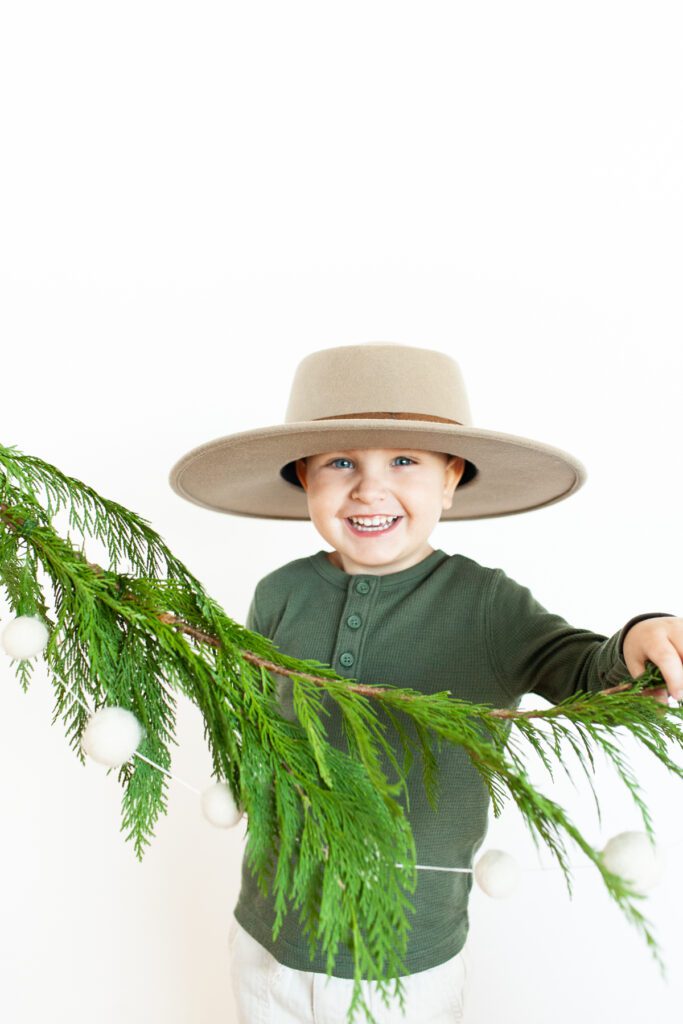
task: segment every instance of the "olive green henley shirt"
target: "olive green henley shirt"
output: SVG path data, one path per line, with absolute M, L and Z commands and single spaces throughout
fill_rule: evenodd
M 271 639 L 282 653 L 300 659 L 314 659 L 361 683 L 387 683 L 428 693 L 450 690 L 453 698 L 515 709 L 525 693 L 535 692 L 554 705 L 577 691 L 596 692 L 630 677 L 621 649 L 627 629 L 641 619 L 671 613 L 654 612 L 636 616 L 611 638 L 572 626 L 563 618 L 544 609 L 528 590 L 499 568 L 484 567 L 469 557 L 436 550 L 414 566 L 384 575 L 347 573 L 330 562 L 325 551 L 291 561 L 262 578 L 257 584 L 247 618 L 246 627 Z M 423 788 L 421 756 L 417 750 L 406 778 L 410 799 L 409 818 L 419 865 L 470 868 L 486 834 L 490 793 L 463 748 L 444 741 L 438 756 L 438 810 L 432 810 Z M 411 927 L 404 961 L 410 975 L 436 966 L 460 953 L 468 933 L 468 900 L 472 885 L 472 873 L 418 871 L 418 885 L 409 898 L 416 910 L 407 917 Z M 272 897 L 264 898 L 243 858 L 241 890 L 233 913 L 240 925 L 281 963 L 298 970 L 326 973 L 325 959 L 319 948 L 311 961 L 307 941 L 291 903 L 276 941 L 271 938 L 275 913 Z M 330 716 L 323 719 L 329 744 L 348 753 L 337 705 L 325 694 L 323 704 Z M 276 676 L 282 716 L 295 721 L 290 678 Z M 335 957 L 334 976 L 353 979 L 353 953 L 341 943 Z M 402 761 L 400 739 L 389 719 L 381 715 L 387 741 Z M 384 774 L 395 782 L 395 769 L 380 750 Z

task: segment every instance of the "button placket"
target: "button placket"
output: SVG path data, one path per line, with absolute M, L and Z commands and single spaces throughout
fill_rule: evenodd
M 338 656 L 338 661 L 343 669 L 351 669 L 357 661 L 362 639 L 362 633 L 361 629 L 367 622 L 367 610 L 362 617 L 354 608 L 357 599 L 354 595 L 361 595 L 360 601 L 373 591 L 373 584 L 365 578 L 360 578 L 350 583 L 347 595 L 347 609 L 350 613 L 342 619 L 342 627 L 338 639 L 340 646 L 344 647 Z M 356 643 L 355 649 L 349 649 L 345 646 L 348 642 L 343 629 L 353 630 Z

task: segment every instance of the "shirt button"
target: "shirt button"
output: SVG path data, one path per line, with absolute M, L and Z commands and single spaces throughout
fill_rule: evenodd
M 370 583 L 366 580 L 360 580 L 356 585 L 356 592 L 363 594 L 367 594 L 370 589 Z
M 343 666 L 347 668 L 353 665 L 354 661 L 353 653 L 349 652 L 343 652 L 340 656 L 340 662 Z
M 361 618 L 356 614 L 351 614 L 347 619 L 347 624 L 350 628 L 355 629 L 359 628 L 362 622 Z

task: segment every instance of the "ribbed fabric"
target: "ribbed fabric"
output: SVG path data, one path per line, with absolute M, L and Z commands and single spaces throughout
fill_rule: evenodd
M 331 563 L 325 551 L 289 562 L 258 581 L 247 617 L 246 627 L 271 639 L 284 654 L 301 659 L 314 659 L 359 682 L 411 688 L 426 694 L 450 690 L 452 698 L 516 709 L 524 693 L 535 692 L 554 704 L 579 691 L 595 692 L 629 678 L 622 651 L 623 637 L 637 620 L 671 613 L 646 613 L 636 616 L 611 637 L 574 627 L 541 606 L 528 589 L 497 568 L 486 567 L 465 556 L 437 549 L 415 566 L 386 575 L 348 574 Z M 411 810 L 406 812 L 414 836 L 418 864 L 470 868 L 487 832 L 490 794 L 463 748 L 444 742 L 437 755 L 439 799 L 436 813 L 429 805 L 423 787 L 421 758 L 417 748 L 407 778 Z M 409 974 L 429 969 L 460 953 L 468 933 L 468 905 L 472 874 L 418 871 L 418 887 L 409 897 L 416 910 L 407 917 L 411 926 L 405 962 Z M 272 897 L 263 898 L 244 856 L 240 894 L 234 912 L 239 923 L 280 962 L 294 969 L 326 973 L 325 959 L 318 948 L 312 961 L 296 910 L 290 906 L 276 941 L 271 938 L 275 915 Z M 337 705 L 325 694 L 322 705 L 330 712 L 322 720 L 330 744 L 348 753 Z M 295 721 L 290 678 L 277 675 L 282 716 Z M 353 978 L 353 957 L 349 948 L 337 948 L 334 976 Z M 391 748 L 401 754 L 399 735 L 376 701 L 376 709 Z M 389 781 L 395 781 L 394 769 L 382 753 L 383 769 Z M 404 715 L 405 728 L 411 736 L 410 720 Z

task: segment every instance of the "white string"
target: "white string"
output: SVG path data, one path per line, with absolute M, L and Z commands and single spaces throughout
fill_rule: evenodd
M 201 797 L 201 791 L 184 780 L 168 771 L 135 750 L 132 756 L 139 758 L 196 794 Z M 417 870 L 455 872 L 456 873 L 474 873 L 474 868 L 462 868 L 437 866 L 415 865 Z M 521 871 L 557 871 L 561 868 L 551 865 L 546 866 L 528 867 L 520 866 Z M 569 865 L 573 871 L 593 867 L 592 863 L 577 865 Z M 87 705 L 83 703 L 77 695 L 72 694 L 74 698 L 84 709 L 89 715 L 93 714 Z M 669 847 L 675 848 L 681 845 L 681 842 L 668 844 Z M 403 868 L 404 864 L 396 862 L 395 867 Z M 71 688 L 66 692 L 71 693 Z
M 444 871 L 468 873 L 472 873 L 473 869 L 445 867 L 430 866 L 416 865 L 416 868 L 421 870 Z M 403 863 L 395 863 L 395 867 L 404 868 Z
M 180 783 L 200 797 L 201 795 L 201 791 L 179 777 L 174 775 L 136 751 L 133 756 L 138 757 L 165 774 L 170 778 Z

